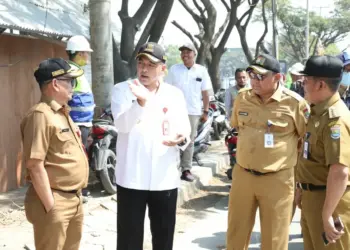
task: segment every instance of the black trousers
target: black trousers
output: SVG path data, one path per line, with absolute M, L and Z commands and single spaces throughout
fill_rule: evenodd
M 151 191 L 137 190 L 124 188 L 118 185 L 117 188 L 117 196 L 118 200 L 117 205 L 117 249 L 122 250 L 143 250 L 144 229 L 144 225 L 146 206 L 148 207 L 152 239 L 153 250 L 173 250 L 173 242 L 176 219 L 176 207 L 178 190 L 176 189 L 161 191 Z

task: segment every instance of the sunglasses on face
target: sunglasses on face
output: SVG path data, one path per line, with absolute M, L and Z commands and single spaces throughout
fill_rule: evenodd
M 68 82 L 71 84 L 72 88 L 75 88 L 77 84 L 77 82 L 76 78 L 55 78 L 58 80 Z
M 263 75 L 264 74 L 257 73 L 253 71 L 249 71 L 247 72 L 249 76 L 251 79 L 255 79 L 261 81 L 263 81 L 268 76 L 267 74 Z

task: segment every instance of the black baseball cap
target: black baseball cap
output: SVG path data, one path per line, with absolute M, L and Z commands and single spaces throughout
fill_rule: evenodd
M 68 62 L 61 58 L 50 58 L 45 60 L 40 63 L 38 68 L 34 73 L 37 82 L 40 84 L 61 76 L 65 76 L 71 78 L 76 78 L 82 75 L 83 75 L 84 71 L 81 69 L 72 69 Z
M 304 71 L 300 71 L 301 74 L 305 76 L 323 77 L 330 78 L 340 78 L 342 74 L 343 68 L 343 63 L 339 58 L 332 56 L 312 56 L 307 60 Z
M 265 74 L 269 72 L 270 71 L 277 73 L 280 73 L 280 64 L 278 60 L 272 56 L 270 55 L 264 54 L 262 54 L 255 58 L 253 62 L 247 69 L 247 71 L 252 69 L 255 71 L 256 71 L 261 74 Z
M 191 43 L 187 43 L 185 44 L 184 44 L 180 47 L 179 48 L 180 51 L 188 49 L 186 50 L 190 50 L 196 53 L 196 49 L 194 45 Z
M 149 42 L 141 46 L 137 54 L 136 59 L 142 56 L 145 56 L 154 63 L 158 63 L 161 62 L 165 63 L 167 58 L 166 59 L 165 51 L 162 46 L 156 43 L 152 42 Z

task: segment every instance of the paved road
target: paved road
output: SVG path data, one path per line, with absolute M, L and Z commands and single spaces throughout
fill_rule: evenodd
M 227 216 L 227 208 L 228 196 L 222 198 L 213 206 L 207 209 L 205 217 L 200 220 L 193 223 L 191 227 L 187 228 L 185 232 L 181 234 L 177 234 L 175 239 L 174 250 L 181 250 L 185 249 L 198 250 L 218 250 L 225 249 L 225 243 Z M 300 210 L 297 210 L 291 228 L 289 250 L 303 250 L 302 239 L 300 233 L 300 228 L 299 224 L 300 216 Z M 251 242 L 249 246 L 249 250 L 256 250 L 260 249 L 260 226 L 258 214 L 257 213 L 256 221 L 251 238 Z

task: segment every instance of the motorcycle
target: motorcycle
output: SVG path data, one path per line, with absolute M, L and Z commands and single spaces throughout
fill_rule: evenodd
M 213 130 L 213 139 L 216 140 L 220 140 L 221 133 L 225 130 L 230 130 L 229 123 L 226 118 L 226 115 L 225 104 L 219 101 L 218 100 L 217 96 L 216 95 L 214 96 L 215 100 L 210 101 L 210 108 L 214 111 L 213 115 L 214 119 L 212 124 Z
M 228 179 L 232 180 L 232 172 L 233 168 L 236 163 L 236 152 L 238 137 L 238 133 L 235 129 L 231 129 L 227 135 L 225 137 L 225 144 L 228 150 L 229 155 L 230 159 L 230 169 L 226 171 L 226 176 L 227 174 Z
M 89 148 L 89 158 L 90 168 L 95 172 L 97 177 L 100 181 L 104 189 L 110 194 L 115 194 L 116 192 L 115 165 L 116 167 L 116 143 L 118 135 L 117 130 L 113 123 L 113 118 L 110 109 L 106 109 L 103 113 L 99 118 L 92 121 L 93 124 L 90 136 L 92 137 L 93 141 Z
M 209 108 L 208 118 L 206 122 L 200 122 L 197 129 L 197 135 L 194 141 L 194 147 L 193 160 L 195 160 L 200 167 L 204 164 L 200 161 L 199 157 L 199 153 L 205 153 L 208 149 L 211 144 L 210 142 L 211 140 L 211 135 L 213 119 L 214 119 L 213 114 L 213 110 Z

